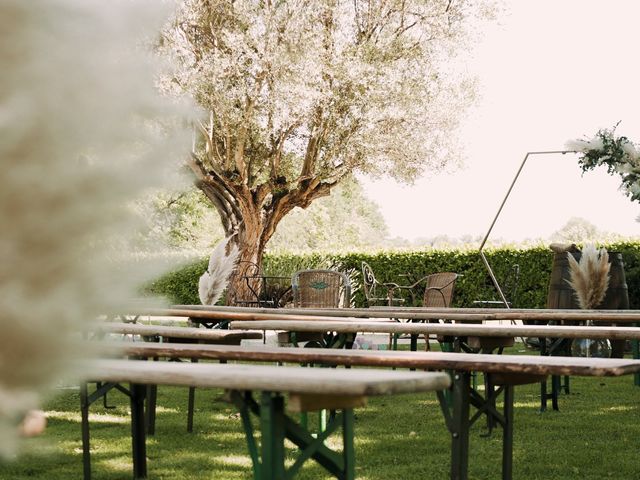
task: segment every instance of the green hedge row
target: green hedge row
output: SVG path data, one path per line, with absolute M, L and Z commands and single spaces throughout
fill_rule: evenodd
M 497 295 L 477 250 L 456 251 L 432 250 L 428 251 L 366 253 L 291 255 L 266 255 L 264 270 L 269 275 L 288 275 L 302 268 L 336 268 L 350 273 L 354 285 L 354 306 L 364 306 L 364 296 L 359 284 L 361 277 L 361 262 L 366 261 L 372 268 L 379 281 L 407 284 L 430 273 L 450 271 L 462 274 L 457 283 L 453 306 L 470 307 L 476 299 L 497 299 Z M 552 268 L 553 254 L 546 246 L 525 249 L 507 248 L 484 250 L 489 262 L 502 285 L 509 276 L 513 265 L 518 263 L 520 270 L 516 307 L 527 308 L 545 308 L 550 273 Z M 145 293 L 165 296 L 173 303 L 199 304 L 197 289 L 198 278 L 207 267 L 207 258 L 164 276 L 146 288 Z M 626 281 L 629 291 L 630 308 L 640 309 L 640 243 L 617 243 L 605 246 L 609 252 L 622 252 L 625 269 Z

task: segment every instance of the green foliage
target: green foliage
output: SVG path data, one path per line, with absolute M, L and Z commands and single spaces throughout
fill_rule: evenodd
M 611 129 L 600 129 L 592 140 L 579 140 L 569 143 L 569 148 L 573 148 L 580 153 L 579 164 L 584 172 L 592 170 L 601 165 L 605 165 L 609 174 L 618 174 L 622 181 L 621 188 L 633 201 L 640 201 L 640 169 L 638 162 L 640 155 L 634 143 L 624 136 L 616 136 L 615 131 L 620 121 Z
M 269 252 L 290 252 L 337 251 L 347 245 L 351 248 L 380 248 L 387 245 L 388 229 L 376 203 L 367 198 L 362 187 L 354 177 L 348 177 L 331 190 L 331 194 L 316 200 L 306 209 L 296 208 L 284 217 L 268 244 Z M 137 216 L 145 226 L 135 239 L 134 246 L 146 251 L 157 251 L 159 244 L 166 245 L 169 249 L 207 252 L 225 236 L 219 215 L 209 200 L 195 186 L 177 191 L 157 191 L 144 197 L 133 206 Z
M 406 286 L 431 273 L 453 271 L 462 275 L 457 281 L 454 299 L 454 307 L 472 307 L 475 300 L 498 299 L 498 295 L 482 262 L 477 250 L 424 250 L 426 251 L 364 253 L 324 254 L 317 253 L 300 255 L 292 254 L 266 255 L 263 270 L 268 275 L 287 276 L 300 269 L 313 268 L 336 268 L 350 275 L 354 291 L 353 300 L 355 307 L 364 307 L 364 296 L 359 284 L 361 280 L 361 262 L 366 261 L 372 268 L 379 282 L 395 282 Z M 510 277 L 513 264 L 518 264 L 520 268 L 518 292 L 515 306 L 523 308 L 545 308 L 547 294 L 554 253 L 545 246 L 524 249 L 506 248 L 486 250 L 485 254 L 501 285 Z M 167 296 L 173 303 L 199 303 L 197 293 L 197 280 L 206 267 L 206 258 L 201 261 L 166 275 L 151 285 L 148 292 Z M 630 308 L 640 308 L 640 243 L 622 242 L 604 246 L 608 251 L 622 253 L 629 292 Z M 415 294 L 420 297 L 420 286 Z
M 176 304 L 201 304 L 198 293 L 198 282 L 199 278 L 208 267 L 208 257 L 201 260 L 164 275 L 157 280 L 148 285 L 143 288 L 143 294 L 152 295 L 156 295 L 164 297 L 170 302 Z
M 362 261 L 366 261 L 372 268 L 379 282 L 393 282 L 403 285 L 411 284 L 431 273 L 450 271 L 463 275 L 457 280 L 453 306 L 472 306 L 474 300 L 485 299 L 497 299 L 497 293 L 476 250 L 457 251 L 430 250 L 414 252 L 384 252 L 377 254 L 349 254 L 340 257 L 343 264 L 348 267 L 360 267 Z M 541 247 L 527 250 L 505 249 L 487 251 L 486 255 L 501 285 L 509 275 L 513 264 L 517 263 L 521 266 L 519 307 L 541 308 L 545 305 L 548 279 L 551 267 L 552 253 L 548 250 Z M 364 297 L 361 291 L 355 304 L 364 306 Z M 423 285 L 416 288 L 416 296 L 419 304 Z
M 277 230 L 269 242 L 268 249 L 272 252 L 286 251 L 291 252 L 311 252 L 321 250 L 340 251 L 347 245 L 352 249 L 360 249 L 370 247 L 382 247 L 388 234 L 388 229 L 376 203 L 367 198 L 362 187 L 355 178 L 349 177 L 332 189 L 331 195 L 317 199 L 306 209 L 297 208 L 285 216 L 278 226 Z

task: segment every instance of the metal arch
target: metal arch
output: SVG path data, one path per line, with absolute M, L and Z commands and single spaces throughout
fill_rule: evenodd
M 509 187 L 505 196 L 501 203 L 495 216 L 488 230 L 483 239 L 479 248 L 479 253 L 495 287 L 497 290 L 501 300 L 507 309 L 511 308 L 509 305 L 507 300 L 483 251 L 483 249 L 492 230 L 507 200 L 513 189 L 515 184 L 521 173 L 530 155 L 558 154 L 575 153 L 579 153 L 574 150 L 562 150 L 560 151 L 541 151 L 527 152 L 518 170 Z

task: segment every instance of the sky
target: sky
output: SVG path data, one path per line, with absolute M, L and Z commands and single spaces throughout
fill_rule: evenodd
M 388 180 L 361 179 L 368 196 L 378 204 L 389 228 L 390 236 L 410 239 L 446 235 L 455 238 L 465 235 L 484 236 L 527 152 L 563 150 L 566 140 L 593 136 L 599 128 L 610 128 L 621 120 L 616 132 L 627 136 L 637 144 L 640 140 L 640 83 L 638 75 L 637 30 L 640 17 L 640 0 L 504 0 L 505 11 L 495 23 L 483 29 L 484 33 L 466 64 L 467 71 L 479 80 L 479 98 L 464 117 L 458 134 L 464 162 L 457 171 L 419 179 L 411 187 Z M 576 154 L 530 156 L 491 234 L 491 238 L 515 241 L 547 237 L 564 226 L 571 217 L 582 217 L 600 229 L 620 234 L 640 236 L 640 204 L 631 202 L 619 189 L 619 180 L 602 169 L 582 174 Z

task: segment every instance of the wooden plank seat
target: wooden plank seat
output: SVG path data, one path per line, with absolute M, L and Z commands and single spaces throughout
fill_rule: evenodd
M 252 331 L 208 329 L 189 327 L 179 327 L 156 325 L 147 325 L 118 322 L 104 322 L 91 326 L 90 330 L 94 335 L 101 336 L 108 334 L 136 335 L 142 337 L 145 341 L 164 342 L 172 343 L 176 342 L 187 343 L 233 345 L 240 345 L 242 340 L 258 340 L 263 339 L 263 334 L 259 331 Z M 157 386 L 150 384 L 147 395 L 148 407 L 146 411 L 147 433 L 151 435 L 155 434 Z M 195 404 L 195 387 L 189 386 L 187 420 L 187 431 L 192 433 Z M 105 408 L 108 408 L 106 392 L 102 397 Z M 197 362 L 197 359 L 192 359 L 192 362 Z
M 326 317 L 319 320 L 329 320 L 334 317 L 397 319 L 419 321 L 437 320 L 481 323 L 492 320 L 522 321 L 529 323 L 583 322 L 587 320 L 609 324 L 640 324 L 640 310 L 575 310 L 561 309 L 459 308 L 378 306 L 367 308 L 334 309 L 330 308 L 314 309 L 280 309 L 244 308 L 221 306 L 176 305 L 171 309 L 206 312 L 220 319 L 226 314 L 233 315 L 232 320 L 260 320 L 295 319 L 299 314 L 298 320 L 311 319 L 308 317 Z M 639 351 L 638 342 L 634 340 L 634 353 Z M 636 384 L 640 385 L 640 376 L 636 376 Z M 478 343 L 489 341 L 477 340 Z
M 297 348 L 241 347 L 216 345 L 142 344 L 123 343 L 113 352 L 138 357 L 175 357 L 238 361 L 283 362 L 332 365 L 409 368 L 453 371 L 452 400 L 450 404 L 440 392 L 438 397 L 451 438 L 451 479 L 468 479 L 469 433 L 471 425 L 483 415 L 490 415 L 503 430 L 502 479 L 512 479 L 513 418 L 514 386 L 537 382 L 549 375 L 612 376 L 631 374 L 640 371 L 640 361 L 633 360 L 560 357 L 543 357 L 523 355 L 491 355 L 439 352 L 379 351 Z M 491 377 L 497 388 L 489 398 L 483 398 L 471 387 L 471 374 L 476 371 L 483 372 Z M 500 413 L 495 406 L 496 397 L 504 392 L 504 410 Z M 478 411 L 473 415 L 469 414 L 471 405 Z
M 226 306 L 175 305 L 167 309 L 150 309 L 140 308 L 140 313 L 151 311 L 173 311 L 204 312 L 196 315 L 211 315 L 211 318 L 226 318 L 225 314 L 230 315 L 229 320 L 243 320 L 240 316 L 245 316 L 244 320 L 256 319 L 273 320 L 277 316 L 289 318 L 293 316 L 316 317 L 386 318 L 397 318 L 409 320 L 419 320 L 440 319 L 474 321 L 478 322 L 493 320 L 527 320 L 544 322 L 555 321 L 580 321 L 591 320 L 604 322 L 631 323 L 640 323 L 640 310 L 582 310 L 560 309 L 533 309 L 461 308 L 450 307 L 446 308 L 428 307 L 399 307 L 377 306 L 366 308 L 355 308 L 341 309 L 333 308 L 311 309 L 303 309 L 283 308 L 279 309 L 249 308 Z M 261 315 L 269 315 L 269 318 L 260 318 Z
M 440 390 L 447 388 L 451 382 L 448 374 L 432 372 L 396 372 L 381 370 L 346 370 L 244 365 L 194 364 L 122 360 L 97 360 L 90 363 L 86 370 L 86 378 L 100 381 L 107 385 L 116 385 L 130 397 L 132 438 L 133 472 L 134 479 L 147 478 L 144 406 L 145 384 L 212 387 L 227 389 L 229 400 L 236 405 L 240 413 L 253 465 L 253 479 L 276 480 L 293 477 L 307 459 L 312 458 L 336 478 L 351 480 L 355 479 L 354 426 L 353 408 L 364 405 L 368 396 Z M 286 414 L 284 394 L 289 394 L 289 408 L 293 411 L 326 408 L 341 410 L 332 420 L 327 430 L 315 438 Z M 88 404 L 82 404 L 84 479 L 90 479 Z M 292 441 L 301 451 L 295 463 L 287 469 L 285 465 L 284 448 L 285 439 Z M 342 429 L 343 452 L 336 452 L 325 446 L 324 440 L 337 429 Z M 258 415 L 261 429 L 261 445 L 259 450 L 253 431 L 250 414 Z M 163 344 L 125 343 L 129 346 L 140 345 L 170 348 Z M 220 347 L 209 345 L 189 345 L 190 348 Z M 128 389 L 122 386 L 125 381 L 131 384 Z
M 429 334 L 452 336 L 510 338 L 524 336 L 547 338 L 589 338 L 640 339 L 640 328 L 636 327 L 537 325 L 454 324 L 444 323 L 410 323 L 355 321 L 346 321 L 334 319 L 327 321 L 304 321 L 282 320 L 248 321 L 233 321 L 230 325 L 230 329 L 281 330 L 288 330 L 293 329 L 310 332 L 327 330 L 346 333 L 351 332 Z
M 205 343 L 234 345 L 239 345 L 242 340 L 253 339 L 263 339 L 263 334 L 257 330 L 238 331 L 210 329 L 204 329 L 192 327 L 178 327 L 155 325 L 132 324 L 119 322 L 104 322 L 91 327 L 90 331 L 94 333 L 134 335 L 151 338 L 156 337 L 165 341 L 174 341 L 179 340 L 184 343 L 186 341 L 193 341 Z
M 272 321 L 236 321 L 231 323 L 231 328 L 251 328 L 276 331 L 294 329 L 299 332 L 328 331 L 343 333 L 357 332 L 395 334 L 401 333 L 427 335 L 431 334 L 447 336 L 451 338 L 465 337 L 471 344 L 477 337 L 479 345 L 495 342 L 500 345 L 503 339 L 511 340 L 515 337 L 538 337 L 541 344 L 546 344 L 546 339 L 600 338 L 640 340 L 640 327 L 594 326 L 533 325 L 453 324 L 372 322 L 356 320 L 348 322 L 334 319 L 333 321 L 321 321 L 305 322 L 289 320 Z M 541 411 L 546 410 L 549 399 L 554 410 L 559 410 L 559 397 L 561 389 L 560 378 L 554 374 L 549 391 L 546 379 L 541 384 Z M 541 355 L 553 353 L 543 349 Z

